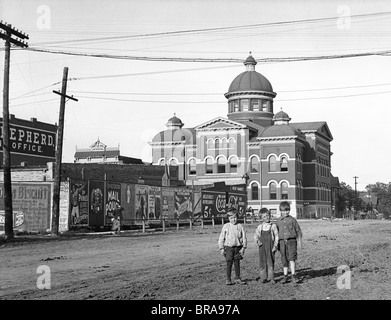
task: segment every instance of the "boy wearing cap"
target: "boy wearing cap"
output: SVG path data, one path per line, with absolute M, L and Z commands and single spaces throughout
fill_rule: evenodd
M 279 206 L 281 217 L 277 219 L 276 226 L 277 224 L 279 239 L 279 244 L 283 269 L 284 279 L 283 277 L 282 283 L 286 283 L 288 280 L 288 267 L 290 267 L 292 280 L 295 283 L 299 282 L 295 272 L 297 256 L 297 240 L 299 240 L 301 247 L 302 232 L 300 227 L 296 219 L 290 216 L 290 204 L 286 201 L 282 201 Z
M 234 265 L 235 273 L 235 283 L 240 284 L 246 284 L 240 277 L 240 261 L 244 255 L 247 244 L 247 240 L 246 233 L 242 225 L 237 222 L 238 213 L 236 209 L 232 208 L 228 210 L 227 215 L 229 222 L 224 225 L 220 234 L 218 241 L 218 245 L 221 255 L 225 256 L 227 264 L 226 265 L 226 274 L 227 278 L 226 283 L 228 285 L 234 284 L 231 280 L 232 265 Z

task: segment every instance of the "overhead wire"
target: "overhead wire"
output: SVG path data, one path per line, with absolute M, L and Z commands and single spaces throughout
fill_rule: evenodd
M 155 33 L 148 33 L 132 35 L 128 35 L 108 37 L 104 37 L 81 39 L 68 40 L 48 42 L 52 44 L 71 43 L 98 41 L 119 40 L 139 38 L 145 37 L 168 36 L 199 33 L 220 31 L 233 30 L 264 27 L 267 26 L 276 26 L 296 24 L 305 23 L 311 23 L 323 21 L 332 21 L 341 18 L 339 17 L 325 17 L 323 18 L 318 18 L 297 20 L 293 20 L 273 22 L 253 24 L 233 26 L 193 29 L 172 31 L 161 32 Z M 362 18 L 378 16 L 390 15 L 391 14 L 390 10 L 385 12 L 379 12 L 364 14 L 350 15 L 349 18 Z M 45 42 L 37 43 L 34 45 L 40 45 L 45 44 Z

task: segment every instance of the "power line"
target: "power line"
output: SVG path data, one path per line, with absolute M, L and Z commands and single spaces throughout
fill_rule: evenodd
M 91 96 L 81 95 L 78 97 L 82 98 L 102 100 L 118 101 L 129 102 L 154 103 L 171 103 L 196 104 L 194 103 L 201 104 L 221 104 L 227 102 L 225 101 L 191 101 L 159 100 L 151 100 L 129 99 L 112 98 L 106 97 L 97 97 Z M 290 99 L 279 99 L 275 101 L 277 102 L 301 101 L 310 100 L 317 100 L 326 99 L 341 98 L 370 95 L 385 94 L 391 93 L 391 91 L 384 91 L 382 92 L 365 93 L 346 95 L 331 96 L 315 97 L 306 98 Z
M 79 94 L 81 93 L 111 95 L 129 95 L 152 96 L 223 96 L 223 93 L 148 93 L 126 92 L 114 92 L 80 91 L 75 90 L 70 92 Z M 86 95 L 80 95 L 80 97 L 85 98 L 117 101 L 159 103 L 223 103 L 220 101 L 169 101 L 130 99 L 123 99 L 108 97 L 94 97 Z M 328 96 L 304 98 L 292 99 L 277 99 L 278 102 L 300 101 L 311 100 L 324 99 L 339 98 L 359 96 L 382 94 L 390 93 L 391 91 L 381 91 L 383 92 L 362 93 L 346 95 Z M 339 87 L 327 88 L 309 89 L 278 91 L 279 93 L 286 92 L 284 93 L 295 92 L 306 92 L 347 89 L 383 86 L 391 85 L 391 83 L 386 83 L 382 84 L 364 85 L 355 86 Z M 33 104 L 30 102 L 29 102 L 12 105 L 12 107 Z M 48 99 L 35 101 L 32 103 L 39 102 L 46 102 L 56 100 L 54 99 Z M 24 97 L 25 98 L 30 98 L 25 94 L 15 98 L 13 100 Z M 38 95 L 45 95 L 48 93 L 42 93 Z M 53 85 L 44 87 L 43 88 L 51 87 Z
M 130 35 L 107 37 L 103 37 L 84 39 L 80 39 L 59 41 L 49 42 L 51 44 L 76 43 L 85 42 L 104 41 L 119 40 L 140 38 L 151 37 L 173 36 L 175 35 L 192 34 L 211 32 L 243 29 L 264 27 L 269 26 L 277 26 L 297 24 L 304 23 L 311 23 L 325 21 L 329 21 L 338 19 L 341 17 L 326 17 L 324 18 L 305 19 L 299 20 L 294 20 L 274 22 L 254 24 L 236 26 L 232 26 L 209 28 L 195 29 L 172 31 L 153 33 L 149 33 L 134 35 Z M 377 16 L 382 16 L 391 14 L 391 12 L 379 12 L 375 13 L 364 14 L 354 15 L 350 15 L 349 18 L 361 18 Z M 46 44 L 43 42 L 34 45 L 40 44 L 38 45 Z
M 391 91 L 384 91 L 382 92 L 365 93 L 357 94 L 345 95 L 331 96 L 317 97 L 305 98 L 291 99 L 287 99 L 277 100 L 280 102 L 296 101 L 315 100 L 323 99 L 342 98 L 349 97 L 362 96 L 371 95 L 384 94 L 391 93 Z
M 166 57 L 130 56 L 124 55 L 102 54 L 85 53 L 75 52 L 70 52 L 55 50 L 32 48 L 31 47 L 26 50 L 44 53 L 48 53 L 57 54 L 87 57 L 128 60 L 148 61 L 163 62 L 193 62 L 213 63 L 217 62 L 222 63 L 242 63 L 244 59 L 228 58 L 202 58 Z M 359 53 L 332 55 L 312 56 L 290 57 L 266 58 L 258 58 L 257 61 L 266 63 L 271 62 L 290 62 L 305 61 L 326 60 L 348 58 L 371 56 L 387 56 L 391 55 L 391 50 L 382 50 L 384 51 L 379 51 Z
M 130 95 L 153 96 L 213 96 L 215 95 L 220 96 L 224 93 L 160 93 L 152 92 L 154 93 L 142 92 L 119 92 L 97 91 L 84 91 L 72 90 L 73 93 L 84 94 L 111 95 Z M 285 90 L 278 90 L 278 93 L 287 93 L 304 92 L 321 91 L 338 90 L 360 88 L 386 86 L 391 85 L 391 83 L 382 83 L 380 84 L 374 84 L 351 86 L 338 87 L 324 88 L 305 89 Z
M 220 104 L 225 102 L 223 101 L 174 101 L 154 100 L 143 100 L 129 99 L 109 98 L 105 97 L 101 97 L 85 96 L 81 95 L 78 97 L 83 98 L 93 99 L 102 100 L 118 101 L 129 102 L 134 102 L 153 103 L 185 103 L 189 104 L 189 103 L 193 104 L 195 103 L 199 104 L 204 103 L 211 103 L 215 104 L 219 103 Z

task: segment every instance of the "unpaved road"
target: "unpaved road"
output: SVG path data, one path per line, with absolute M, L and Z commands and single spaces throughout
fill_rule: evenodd
M 303 249 L 299 249 L 298 272 L 301 279 L 299 284 L 281 284 L 282 270 L 279 252 L 276 257 L 276 285 L 258 283 L 258 253 L 253 237 L 257 224 L 245 224 L 250 245 L 241 264 L 243 279 L 247 280 L 247 285 L 225 286 L 225 261 L 216 248 L 221 226 L 201 228 L 145 234 L 126 233 L 114 236 L 106 235 L 51 238 L 47 237 L 23 239 L 0 245 L 0 299 L 12 300 L 33 299 L 112 299 L 207 300 L 304 299 L 316 300 L 333 299 L 391 299 L 391 220 L 343 220 L 331 222 L 321 220 L 299 221 L 304 234 Z M 46 290 L 37 289 L 37 280 L 41 275 L 36 269 L 43 265 L 50 267 L 51 288 Z M 350 289 L 348 280 L 341 282 L 346 289 L 340 289 L 337 285 L 338 279 L 342 274 L 338 272 L 338 266 L 348 266 L 351 272 Z

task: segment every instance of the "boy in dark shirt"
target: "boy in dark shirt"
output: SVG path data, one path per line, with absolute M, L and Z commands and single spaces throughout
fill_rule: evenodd
M 277 225 L 279 237 L 279 244 L 283 269 L 284 277 L 281 283 L 286 283 L 288 280 L 288 267 L 290 267 L 292 279 L 293 283 L 297 283 L 298 281 L 295 268 L 296 268 L 297 252 L 297 240 L 299 240 L 301 247 L 302 232 L 300 227 L 296 219 L 290 216 L 290 204 L 286 201 L 281 201 L 279 208 L 281 213 L 281 217 L 277 219 L 276 225 Z

